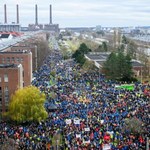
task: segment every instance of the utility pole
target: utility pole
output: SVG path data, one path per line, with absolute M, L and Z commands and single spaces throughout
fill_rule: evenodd
M 149 137 L 147 137 L 146 140 L 146 150 L 149 150 Z
M 140 70 L 141 72 L 141 85 L 142 83 L 142 65 Z

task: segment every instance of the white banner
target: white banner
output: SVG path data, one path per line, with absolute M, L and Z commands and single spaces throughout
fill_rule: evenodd
M 89 126 L 88 128 L 84 128 L 86 132 L 87 131 L 91 131 L 90 130 Z
M 66 124 L 71 124 L 71 119 L 66 119 Z
M 78 124 L 79 126 L 80 122 L 80 119 L 76 118 L 75 120 L 74 118 L 74 124 Z
M 104 145 L 102 150 L 111 150 L 111 148 L 110 144 L 106 144 Z
M 81 138 L 81 134 L 76 134 L 76 138 Z
M 83 141 L 84 144 L 86 144 L 90 143 L 90 140 L 86 141 Z
M 101 124 L 105 123 L 104 122 L 104 120 L 101 120 Z

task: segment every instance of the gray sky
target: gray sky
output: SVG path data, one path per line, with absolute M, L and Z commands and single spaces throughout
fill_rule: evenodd
M 35 21 L 35 4 L 38 4 L 38 22 L 41 23 L 49 23 L 49 4 L 52 4 L 53 14 L 53 23 L 59 23 L 61 28 L 62 27 L 77 27 L 102 25 L 103 26 L 137 26 L 150 25 L 150 0 L 0 0 L 0 22 L 4 23 L 4 4 L 7 4 L 7 12 L 8 22 L 16 22 L 16 4 L 19 4 L 20 18 L 20 22 L 22 26 L 26 26 L 30 23 L 34 23 Z

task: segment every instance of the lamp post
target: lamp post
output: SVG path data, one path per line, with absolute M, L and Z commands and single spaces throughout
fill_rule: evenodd
M 141 74 L 141 85 L 142 83 L 142 64 L 141 66 L 141 70 L 140 68 Z
M 149 150 L 149 137 L 147 137 L 146 140 L 146 150 Z

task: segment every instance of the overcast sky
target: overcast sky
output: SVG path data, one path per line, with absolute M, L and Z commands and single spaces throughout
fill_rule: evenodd
M 16 4 L 19 4 L 20 20 L 20 22 L 22 26 L 26 26 L 30 23 L 34 23 L 35 21 L 35 4 L 38 4 L 38 22 L 41 23 L 49 23 L 49 4 L 52 4 L 53 15 L 53 23 L 59 23 L 61 28 L 62 27 L 81 27 L 85 26 L 87 27 L 99 25 L 104 26 L 141 26 L 146 25 L 146 26 L 150 25 L 150 0 L 0 0 L 0 22 L 4 23 L 4 4 L 7 4 L 7 12 L 8 22 L 16 22 Z

